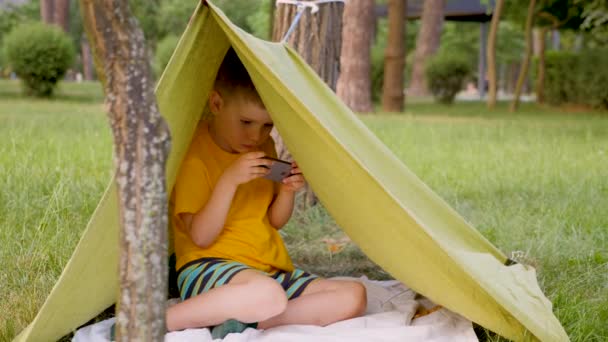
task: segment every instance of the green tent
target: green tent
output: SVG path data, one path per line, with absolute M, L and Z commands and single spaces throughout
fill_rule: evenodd
M 518 264 L 507 266 L 509 260 L 419 179 L 381 143 L 335 95 L 303 60 L 290 48 L 282 44 L 262 41 L 237 28 L 211 2 L 203 2 L 196 10 L 161 79 L 156 92 L 160 110 L 170 126 L 173 142 L 167 169 L 167 181 L 170 188 L 174 182 L 178 167 L 204 109 L 217 70 L 228 48 L 233 47 L 249 72 L 280 133 L 321 201 L 342 228 L 369 257 L 396 278 L 437 303 L 505 337 L 516 340 L 567 341 L 568 337 L 553 313 L 551 304 L 538 287 L 534 269 Z M 33 321 L 15 340 L 22 341 L 46 341 L 55 340 L 80 326 L 114 303 L 118 293 L 118 210 L 116 189 L 112 180 L 73 255 L 46 301 Z

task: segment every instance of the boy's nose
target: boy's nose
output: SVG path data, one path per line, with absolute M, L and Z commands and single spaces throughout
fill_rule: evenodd
M 251 141 L 257 144 L 258 143 L 259 143 L 261 136 L 262 133 L 258 130 L 254 130 L 254 131 L 250 133 L 249 137 Z

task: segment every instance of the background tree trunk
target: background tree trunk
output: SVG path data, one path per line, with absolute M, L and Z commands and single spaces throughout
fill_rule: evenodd
M 93 59 L 92 59 L 90 46 L 87 39 L 83 36 L 81 39 L 81 57 L 83 72 L 83 79 L 89 81 L 93 80 Z
M 530 0 L 528 10 L 526 21 L 525 30 L 525 54 L 521 66 L 514 94 L 514 97 L 510 105 L 510 112 L 512 112 L 518 109 L 520 97 L 525 81 L 526 81 L 527 73 L 532 52 L 532 31 L 535 8 L 536 4 L 536 0 Z
M 55 1 L 53 0 L 40 0 L 40 11 L 41 21 L 47 24 L 53 24 L 54 22 L 54 5 Z
M 545 64 L 546 38 L 549 27 L 544 27 L 540 29 L 538 40 L 538 58 L 536 86 L 536 98 L 538 103 L 544 103 Z
M 62 28 L 64 32 L 69 33 L 69 18 L 70 0 L 54 0 L 54 8 L 53 19 L 54 23 Z
M 444 9 L 446 4 L 446 0 L 425 0 L 421 20 L 421 26 L 417 38 L 411 80 L 409 88 L 408 95 L 421 96 L 429 95 L 424 73 L 425 61 L 436 52 L 439 46 L 444 19 Z
M 306 8 L 299 22 L 287 41 L 319 75 L 331 89 L 335 91 L 340 67 L 340 62 L 342 23 L 344 4 L 339 2 L 318 4 L 319 11 L 312 15 L 310 8 Z M 288 4 L 279 4 L 275 11 L 273 30 L 273 41 L 280 41 L 291 25 L 297 13 L 297 6 Z M 283 141 L 274 129 L 273 134 L 279 158 L 286 160 L 293 160 Z M 308 185 L 303 193 L 305 206 L 311 206 L 317 203 L 316 197 Z
M 42 22 L 49 24 L 53 24 L 57 25 L 62 28 L 63 32 L 69 32 L 69 16 L 70 0 L 40 0 L 40 13 Z
M 117 310 L 117 340 L 142 341 L 162 341 L 165 333 L 165 307 L 167 288 L 167 195 L 165 179 L 165 167 L 170 141 L 168 127 L 158 111 L 153 90 L 154 85 L 143 34 L 136 21 L 132 16 L 126 1 L 102 0 L 79 0 L 86 31 L 97 61 L 104 63 L 97 69 L 105 70 L 106 76 L 103 83 L 106 96 L 106 105 L 113 133 L 116 174 L 122 230 L 120 236 L 120 293 Z
M 488 37 L 488 41 L 486 53 L 488 64 L 488 70 L 487 68 L 489 90 L 487 102 L 487 106 L 491 109 L 495 108 L 498 88 L 496 61 L 496 42 L 500 19 L 504 5 L 504 0 L 497 0 L 492 14 L 492 18 L 490 30 Z
M 372 112 L 373 108 L 371 96 L 371 48 L 374 19 L 374 0 L 359 0 L 357 1 L 350 1 L 345 4 L 343 17 L 342 44 L 340 62 L 340 72 L 337 84 L 337 94 L 354 112 Z
M 404 80 L 405 58 L 405 40 L 406 18 L 405 13 L 407 5 L 407 0 L 389 0 L 388 5 L 388 35 L 384 61 L 384 74 L 382 96 L 382 105 L 383 111 L 394 112 L 402 112 L 404 108 Z

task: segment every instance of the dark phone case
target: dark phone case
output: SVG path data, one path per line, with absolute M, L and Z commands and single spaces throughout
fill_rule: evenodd
M 291 163 L 281 160 L 274 158 L 268 157 L 264 157 L 267 159 L 273 160 L 274 162 L 270 168 L 270 173 L 263 177 L 276 182 L 280 182 L 286 177 L 290 176 L 291 168 Z

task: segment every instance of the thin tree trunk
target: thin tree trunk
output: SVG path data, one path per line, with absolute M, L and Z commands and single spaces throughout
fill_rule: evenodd
M 525 54 L 522 63 L 515 90 L 514 97 L 510 105 L 510 111 L 512 112 L 516 111 L 519 105 L 520 97 L 525 81 L 526 81 L 527 73 L 532 52 L 532 31 L 536 0 L 530 0 L 528 10 L 526 21 L 525 30 Z
M 93 63 L 90 46 L 86 37 L 81 37 L 81 57 L 83 72 L 83 79 L 89 81 L 93 80 Z
M 536 92 L 536 98 L 538 103 L 544 103 L 544 95 L 545 73 L 545 59 L 546 43 L 546 39 L 547 31 L 551 28 L 547 27 L 540 28 L 540 36 L 538 40 L 538 62 L 537 69 Z
M 504 0 L 497 0 L 492 16 L 490 31 L 488 37 L 488 41 L 486 53 L 487 55 L 488 67 L 487 71 L 489 90 L 487 104 L 488 108 L 492 109 L 496 107 L 497 90 L 498 88 L 496 62 L 496 44 L 500 18 L 504 4 Z
M 415 54 L 413 63 L 412 74 L 408 95 L 421 96 L 429 95 L 424 72 L 425 67 L 425 63 L 437 50 L 439 46 L 444 19 L 444 9 L 446 4 L 446 0 L 425 0 L 421 20 L 421 26 L 417 37 Z
M 269 27 L 268 36 L 270 40 L 273 36 L 274 28 L 274 21 L 276 5 L 274 0 L 270 0 L 269 3 Z
M 343 16 L 342 43 L 340 62 L 341 71 L 337 83 L 337 93 L 344 103 L 350 107 L 354 112 L 372 112 L 373 108 L 371 96 L 371 54 L 372 28 L 374 24 L 374 0 L 360 0 L 346 3 Z
M 86 31 L 97 61 L 104 63 L 98 69 L 105 70 L 106 76 L 103 82 L 106 95 L 106 106 L 114 138 L 114 151 L 119 204 L 122 230 L 120 234 L 120 293 L 117 310 L 117 340 L 142 341 L 162 341 L 165 331 L 165 307 L 167 288 L 167 194 L 165 180 L 165 165 L 168 154 L 170 142 L 168 127 L 158 110 L 153 91 L 154 82 L 152 78 L 143 33 L 130 11 L 126 1 L 103 0 L 80 0 L 80 6 Z
M 344 4 L 340 2 L 318 4 L 319 11 L 312 15 L 310 8 L 306 8 L 299 22 L 287 41 L 317 73 L 331 89 L 335 91 L 340 69 L 340 62 L 342 23 Z M 288 4 L 279 4 L 275 11 L 273 30 L 273 41 L 281 41 L 291 25 L 297 13 L 297 6 Z M 279 158 L 290 161 L 292 158 L 283 141 L 274 129 L 273 136 Z M 318 200 L 308 185 L 303 193 L 305 206 L 313 206 Z
M 405 55 L 405 13 L 407 4 L 407 0 L 389 0 L 388 7 L 388 35 L 387 44 L 385 52 L 383 89 L 382 94 L 382 105 L 383 111 L 392 112 L 402 112 L 404 109 L 404 83 Z

